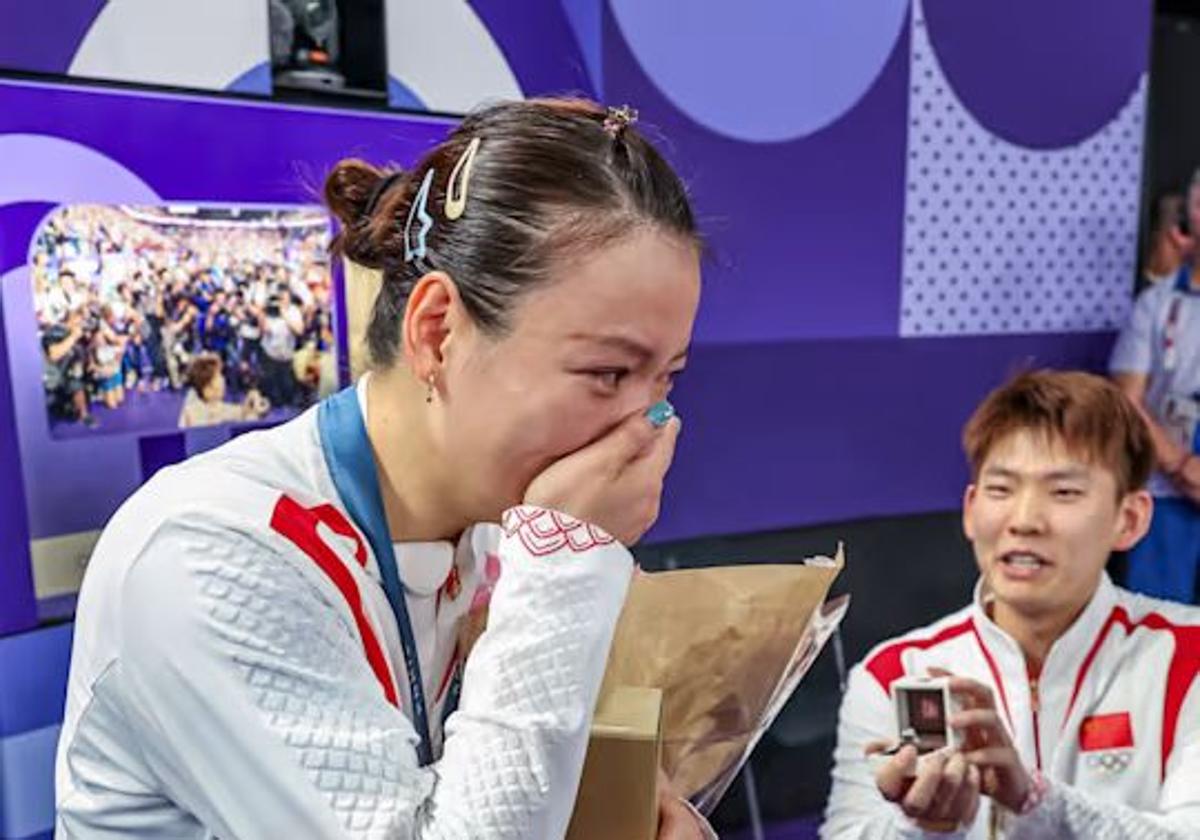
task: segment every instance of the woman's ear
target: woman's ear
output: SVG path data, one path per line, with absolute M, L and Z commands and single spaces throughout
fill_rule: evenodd
M 444 272 L 436 271 L 424 275 L 414 287 L 408 298 L 405 310 L 402 333 L 403 353 L 415 377 L 423 382 L 438 374 L 444 363 L 445 355 L 455 333 L 463 327 L 461 315 L 461 300 L 456 286 L 450 276 Z

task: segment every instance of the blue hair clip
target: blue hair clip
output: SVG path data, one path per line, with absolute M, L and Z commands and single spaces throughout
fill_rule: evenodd
M 427 211 L 427 200 L 434 176 L 435 170 L 431 168 L 427 172 L 415 197 L 408 216 L 404 230 L 405 263 L 425 259 L 427 250 L 426 239 L 434 221 Z M 419 227 L 414 236 L 413 227 L 414 221 L 419 221 Z

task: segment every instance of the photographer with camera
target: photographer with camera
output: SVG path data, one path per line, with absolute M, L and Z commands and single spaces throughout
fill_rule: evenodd
M 100 310 L 91 344 L 91 356 L 89 363 L 91 377 L 104 404 L 110 409 L 118 408 L 125 400 L 124 359 L 129 338 L 119 328 L 111 305 L 105 303 Z
M 64 323 L 51 324 L 42 331 L 41 337 L 43 352 L 43 384 L 51 416 L 79 421 L 90 427 L 97 425 L 91 413 L 84 378 L 88 342 L 85 331 L 83 313 L 79 310 L 71 310 Z
M 195 325 L 198 318 L 198 310 L 177 283 L 173 288 L 169 297 L 170 302 L 167 308 L 169 315 L 162 328 L 162 333 L 165 361 L 170 387 L 177 389 L 184 386 L 187 367 L 193 354 Z
M 296 382 L 293 365 L 297 342 L 304 332 L 303 318 L 299 311 L 291 302 L 290 296 L 285 287 L 276 291 L 275 295 L 268 301 L 261 319 L 262 380 L 263 393 L 274 406 L 290 406 L 294 404 L 296 393 Z
M 231 383 L 236 391 L 243 392 L 257 388 L 260 378 L 261 354 L 261 326 L 259 313 L 246 300 L 246 288 L 241 288 L 234 293 L 231 304 L 230 323 L 233 331 L 231 361 L 228 366 L 231 377 Z
M 964 443 L 972 474 L 964 496 L 963 525 L 981 573 L 972 604 L 926 627 L 880 645 L 853 669 L 842 705 L 831 794 L 822 833 L 823 838 L 903 838 L 950 833 L 963 837 L 1097 838 L 1102 839 L 1200 838 L 1200 610 L 1136 595 L 1114 586 L 1104 571 L 1111 552 L 1129 550 L 1147 531 L 1154 504 L 1144 486 L 1155 461 L 1151 435 L 1135 406 L 1109 381 L 1086 373 L 1038 372 L 1019 376 L 987 397 L 965 426 Z M 895 689 L 928 676 L 915 715 Z M 945 733 L 928 745 L 921 734 L 930 722 L 945 723 Z M 951 700 L 929 710 L 938 690 Z
M 217 290 L 207 311 L 205 319 L 205 330 L 204 349 L 218 356 L 227 370 L 235 370 L 237 365 L 236 348 L 237 326 L 235 320 L 234 309 L 226 292 L 222 290 Z

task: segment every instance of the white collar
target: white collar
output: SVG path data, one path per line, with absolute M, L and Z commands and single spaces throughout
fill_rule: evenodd
M 1087 653 L 1117 604 L 1117 591 L 1107 573 L 1103 573 L 1098 586 L 1089 603 L 1071 625 L 1052 645 L 1043 664 L 1043 677 L 1049 678 L 1062 667 L 1073 671 L 1078 663 Z M 986 645 L 1008 650 L 1018 655 L 1023 663 L 1024 657 L 1017 642 L 1005 631 L 996 624 L 989 614 L 983 595 L 981 578 L 976 584 L 973 601 L 972 615 L 981 637 Z

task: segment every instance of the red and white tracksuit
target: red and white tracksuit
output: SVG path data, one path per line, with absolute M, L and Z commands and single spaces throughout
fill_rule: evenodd
M 1028 815 L 1017 818 L 985 797 L 974 822 L 957 835 L 976 839 L 994 836 L 1109 839 L 1200 838 L 1200 609 L 1148 598 L 1119 589 L 1105 576 L 1088 607 L 1052 648 L 1036 681 L 1029 678 L 1024 657 L 1016 642 L 990 619 L 977 593 L 973 604 L 933 624 L 876 647 L 851 673 L 841 711 L 831 795 L 821 836 L 825 838 L 905 838 L 922 836 L 926 833 L 877 791 L 872 764 L 862 753 L 867 742 L 897 738 L 889 691 L 892 682 L 903 675 L 922 675 L 936 667 L 990 685 L 1015 746 L 1028 769 L 1039 769 L 1049 785 L 1046 799 Z

